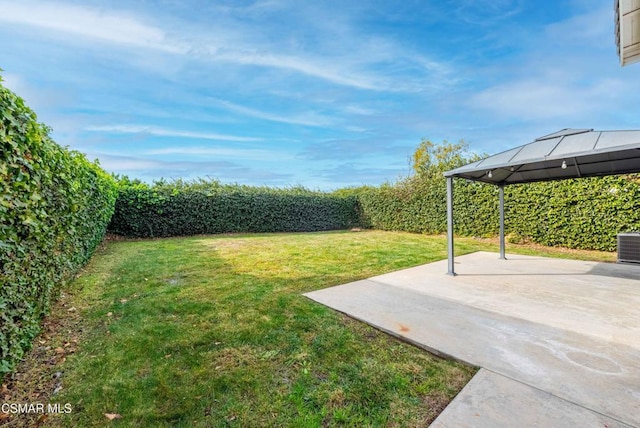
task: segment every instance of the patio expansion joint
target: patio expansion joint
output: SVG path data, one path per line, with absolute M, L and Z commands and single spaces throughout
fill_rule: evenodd
M 571 404 L 571 405 L 579 407 L 586 410 L 597 414 L 605 418 L 611 419 L 623 425 L 629 426 L 629 421 L 624 421 L 612 415 L 605 414 L 593 408 L 588 407 L 584 405 L 568 399 L 564 397 L 559 396 L 551 392 L 536 386 L 530 384 L 520 380 L 508 375 L 485 367 L 481 367 L 481 369 L 493 374 L 497 376 L 500 376 L 527 387 L 538 391 L 542 393 Z M 479 370 L 474 377 L 478 375 L 481 372 Z M 631 427 L 634 428 L 640 428 L 640 427 Z

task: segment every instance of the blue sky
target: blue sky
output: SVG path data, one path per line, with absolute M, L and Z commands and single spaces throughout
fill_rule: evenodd
M 266 0 L 248 1 L 187 0 L 67 1 L 0 0 L 0 65 L 5 85 L 23 97 L 52 130 L 55 141 L 99 160 L 104 169 L 144 180 L 207 177 L 230 183 L 277 186 L 301 185 L 314 189 L 330 190 L 346 186 L 392 182 L 409 173 L 409 157 L 423 137 L 435 142 L 464 140 L 478 153 L 495 153 L 563 128 L 640 129 L 640 63 L 621 68 L 616 53 L 612 1 L 438 0 L 379 0 L 337 1 Z

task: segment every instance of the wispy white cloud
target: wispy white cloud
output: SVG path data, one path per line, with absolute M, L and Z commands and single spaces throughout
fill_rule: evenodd
M 183 160 L 179 161 L 154 160 L 133 156 L 124 156 L 95 152 L 91 152 L 86 155 L 91 159 L 98 159 L 102 167 L 106 170 L 115 173 L 150 179 L 167 178 L 179 178 L 188 179 L 202 177 L 209 177 L 223 180 L 227 182 L 252 183 L 268 183 L 272 185 L 284 185 L 290 182 L 292 174 L 280 173 L 269 171 L 259 168 L 248 167 L 237 163 L 222 160 L 206 161 Z
M 300 114 L 298 113 L 291 115 L 280 115 L 240 105 L 229 101 L 212 98 L 211 100 L 228 110 L 239 114 L 269 121 L 292 124 L 319 127 L 326 126 L 332 124 L 333 119 L 313 112 Z
M 403 153 L 410 154 L 412 146 L 404 142 L 395 141 L 388 136 L 381 136 L 378 135 L 355 139 L 348 139 L 321 141 L 307 145 L 299 154 L 299 158 L 304 159 L 317 161 L 326 160 L 341 160 L 354 158 L 361 159 L 387 155 L 398 155 L 402 156 Z
M 211 59 L 246 65 L 260 66 L 288 70 L 324 80 L 336 84 L 360 89 L 384 91 L 397 89 L 373 75 L 357 70 L 350 69 L 344 62 L 340 63 L 326 60 L 322 61 L 299 55 L 281 55 L 269 53 L 252 52 L 251 50 L 237 50 L 232 52 L 213 52 L 209 55 Z
M 396 167 L 395 168 L 387 166 L 383 167 L 372 167 L 366 164 L 360 163 L 345 163 L 337 166 L 323 169 L 317 172 L 316 176 L 326 180 L 326 182 L 337 188 L 347 185 L 362 185 L 370 183 L 378 183 L 386 181 L 390 178 L 395 179 L 399 179 L 408 174 L 408 168 Z
M 241 136 L 212 133 L 196 132 L 172 129 L 153 126 L 139 125 L 105 125 L 103 126 L 89 126 L 85 128 L 86 131 L 97 132 L 107 132 L 127 134 L 145 134 L 164 137 L 177 137 L 225 141 L 246 142 L 251 142 L 262 141 L 262 138 Z
M 594 48 L 593 47 L 614 49 L 614 41 L 613 30 L 614 22 L 612 8 L 611 4 L 606 3 L 588 9 L 588 12 L 576 15 L 564 20 L 548 25 L 545 29 L 545 35 L 548 41 L 553 42 L 554 46 L 563 45 L 570 47 L 579 46 L 580 50 L 575 52 L 575 54 L 585 53 L 585 47 Z M 610 19 L 602 19 L 607 16 Z
M 447 80 L 448 68 L 444 62 L 426 58 L 394 41 L 380 36 L 364 37 L 343 17 L 340 22 L 329 25 L 314 24 L 320 32 L 317 45 L 312 51 L 294 43 L 289 47 L 279 39 L 275 40 L 266 31 L 238 18 L 228 19 L 213 16 L 213 22 L 205 28 L 176 20 L 170 27 L 158 25 L 149 14 L 143 18 L 131 11 L 107 9 L 68 3 L 26 0 L 20 2 L 0 0 L 0 22 L 32 26 L 73 36 L 73 43 L 83 43 L 85 38 L 123 46 L 146 49 L 178 55 L 184 58 L 217 63 L 261 67 L 300 74 L 341 86 L 370 91 L 409 92 L 443 84 Z M 254 4 L 250 9 L 276 13 L 283 5 L 279 2 L 268 1 Z M 399 79 L 395 75 L 398 66 L 420 72 L 422 76 L 407 78 L 409 74 Z M 305 16 L 310 21 L 299 24 L 296 31 L 316 21 L 333 21 L 333 17 Z M 146 64 L 137 55 L 126 59 L 140 66 Z M 324 8 L 313 8 L 314 13 L 334 14 Z M 150 70 L 161 59 L 148 59 Z M 287 35 L 289 28 L 282 37 L 297 39 L 300 35 Z M 215 25 L 215 34 L 207 31 Z M 337 37 L 341 43 L 334 42 Z
M 491 115 L 496 119 L 517 119 L 524 122 L 545 121 L 563 122 L 575 127 L 574 123 L 587 121 L 598 122 L 604 116 L 626 104 L 627 93 L 638 84 L 630 86 L 617 71 L 612 32 L 613 21 L 609 7 L 600 6 L 583 14 L 577 14 L 541 27 L 540 35 L 528 41 L 526 54 L 503 62 L 505 69 L 499 73 L 495 83 L 473 94 L 466 104 Z M 611 62 L 604 60 L 609 53 Z
M 376 110 L 375 110 L 371 108 L 358 105 L 354 104 L 350 104 L 342 107 L 342 109 L 345 113 L 364 116 L 368 116 L 372 115 L 376 113 Z
M 128 156 L 121 156 L 102 153 L 87 152 L 87 157 L 91 159 L 98 159 L 102 168 L 108 171 L 118 173 L 128 173 L 140 171 L 145 171 L 159 169 L 162 167 L 162 162 L 157 161 L 150 159 Z
M 181 147 L 172 147 L 149 150 L 142 153 L 144 155 L 184 155 L 207 156 L 230 158 L 238 158 L 256 160 L 282 160 L 293 159 L 293 156 L 287 153 L 277 151 L 257 149 L 224 148 L 220 147 L 216 148 L 206 147 Z
M 88 7 L 62 3 L 23 1 L 18 2 L 12 1 L 0 0 L 0 21 L 22 25 L 28 25 L 108 42 L 139 47 L 150 48 L 173 53 L 185 53 L 187 48 L 169 40 L 163 30 L 155 26 L 147 24 L 132 15 L 122 12 L 93 9 Z
M 471 24 L 487 26 L 493 25 L 497 22 L 510 18 L 521 12 L 522 8 L 522 0 L 454 0 L 449 2 L 457 18 L 462 20 Z
M 470 99 L 470 106 L 498 115 L 503 118 L 516 118 L 530 120 L 554 118 L 563 118 L 567 120 L 576 120 L 601 110 L 603 102 L 624 89 L 623 83 L 615 80 L 606 80 L 595 82 L 590 85 L 579 86 L 566 81 L 555 81 L 548 79 L 524 79 L 510 82 L 492 87 L 478 93 Z

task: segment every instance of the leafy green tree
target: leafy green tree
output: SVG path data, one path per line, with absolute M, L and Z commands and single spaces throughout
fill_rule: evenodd
M 439 144 L 423 139 L 411 157 L 413 174 L 394 184 L 385 184 L 376 188 L 361 188 L 358 192 L 358 198 L 363 225 L 386 230 L 402 230 L 421 233 L 436 234 L 446 231 L 446 183 L 443 172 L 479 159 L 477 155 L 470 153 L 468 146 L 463 140 L 454 145 L 445 140 Z M 465 196 L 467 190 L 478 192 L 490 191 L 487 186 L 476 187 L 458 179 L 456 201 Z M 476 210 L 471 206 L 459 212 L 474 216 L 485 215 L 486 210 Z M 493 233 L 493 222 L 489 222 L 490 232 L 484 231 L 483 234 Z
M 435 178 L 441 175 L 446 171 L 480 159 L 480 156 L 470 152 L 468 144 L 462 140 L 457 143 L 449 143 L 446 139 L 440 144 L 435 144 L 427 139 L 423 139 L 412 155 L 412 169 L 417 176 Z

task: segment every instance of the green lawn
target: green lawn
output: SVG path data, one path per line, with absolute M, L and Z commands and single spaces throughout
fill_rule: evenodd
M 476 369 L 438 358 L 304 298 L 301 293 L 446 258 L 446 238 L 404 233 L 370 231 L 321 233 L 212 236 L 150 240 L 110 241 L 93 259 L 81 276 L 65 290 L 65 309 L 52 314 L 63 318 L 71 306 L 79 318 L 83 333 L 78 332 L 78 342 L 55 369 L 61 371 L 62 391 L 52 397 L 54 402 L 72 404 L 73 410 L 69 415 L 48 417 L 47 424 L 66 426 L 241 426 L 427 426 L 473 375 Z M 526 253 L 607 259 L 606 254 L 553 251 L 512 246 L 508 250 Z M 496 251 L 495 243 L 471 239 L 457 239 L 457 254 L 480 250 Z M 104 414 L 117 414 L 122 417 L 110 422 Z

